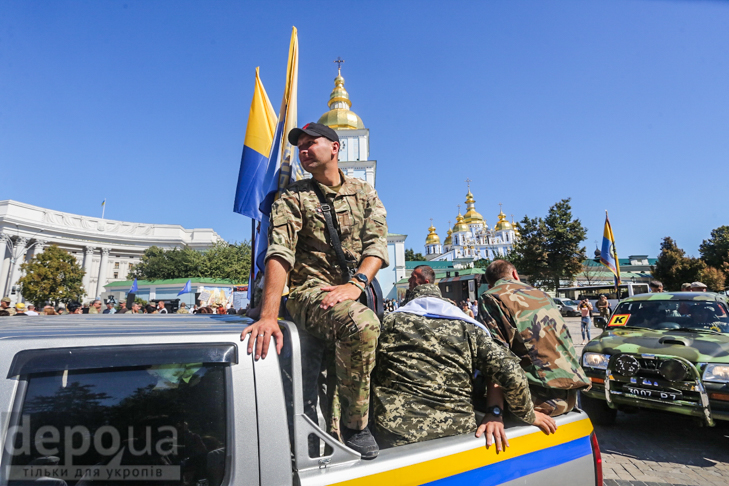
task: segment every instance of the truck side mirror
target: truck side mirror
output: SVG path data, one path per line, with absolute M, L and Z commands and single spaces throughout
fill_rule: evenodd
M 595 326 L 601 329 L 605 329 L 607 326 L 607 319 L 603 317 L 596 317 L 595 316 L 594 321 Z

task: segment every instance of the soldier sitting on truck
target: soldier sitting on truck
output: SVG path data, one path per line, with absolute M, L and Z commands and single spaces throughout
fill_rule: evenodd
M 485 276 L 490 288 L 480 296 L 479 317 L 488 326 L 495 338 L 502 340 L 520 359 L 528 379 L 535 410 L 554 416 L 569 412 L 576 404 L 578 390 L 591 385 L 579 363 L 568 329 L 560 313 L 547 294 L 520 281 L 516 268 L 506 260 L 495 260 L 486 270 Z
M 473 433 L 477 428 L 472 397 L 475 370 L 479 370 L 489 381 L 500 384 L 511 412 L 525 422 L 536 425 L 548 434 L 557 430 L 553 418 L 534 411 L 526 377 L 516 356 L 503 346 L 491 339 L 485 326 L 467 315 L 442 296 L 438 287 L 434 285 L 435 275 L 431 266 L 421 265 L 414 269 L 409 280 L 411 301 L 384 317 L 378 349 L 377 365 L 373 377 L 373 388 L 376 436 L 381 445 L 396 446 L 448 436 Z M 486 431 L 487 445 L 491 445 L 495 439 L 497 451 L 508 445 L 504 431 L 500 406 L 490 407 L 483 422 L 475 434 L 479 437 Z
M 266 258 L 263 304 L 258 321 L 244 330 L 240 339 L 251 333 L 247 352 L 253 352 L 255 342 L 255 359 L 265 358 L 272 335 L 276 340 L 278 353 L 283 345 L 283 336 L 278 324 L 279 306 L 288 272 L 290 281 L 286 308 L 296 324 L 314 338 L 315 343 L 302 340 L 304 401 L 316 404 L 318 377 L 324 353 L 329 349 L 334 349 L 335 359 L 336 393 L 341 410 L 330 413 L 330 430 L 337 428 L 331 418 L 341 413 L 340 430 L 344 443 L 367 459 L 376 458 L 379 449 L 367 426 L 369 418 L 370 376 L 375 364 L 375 354 L 380 328 L 379 320 L 373 311 L 357 301 L 380 268 L 388 266 L 386 211 L 375 190 L 361 179 L 346 177 L 338 167 L 339 138 L 335 131 L 322 124 L 310 123 L 301 128 L 292 129 L 288 136 L 289 143 L 298 147 L 301 165 L 313 176 L 290 184 L 272 206 Z M 317 188 L 335 213 L 343 251 L 352 261 L 353 278 L 348 276 L 348 269 L 340 267 L 334 248 L 330 243 L 322 205 L 317 194 Z M 307 406 L 307 415 L 316 422 L 315 408 Z

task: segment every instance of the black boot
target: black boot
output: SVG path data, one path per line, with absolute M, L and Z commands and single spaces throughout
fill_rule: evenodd
M 363 459 L 373 459 L 377 457 L 379 452 L 379 447 L 377 443 L 367 427 L 359 431 L 342 427 L 341 430 L 343 440 L 345 445 L 359 453 Z

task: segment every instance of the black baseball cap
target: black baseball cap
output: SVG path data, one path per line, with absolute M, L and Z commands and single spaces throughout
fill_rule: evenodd
M 301 128 L 295 128 L 290 131 L 288 135 L 288 140 L 293 145 L 298 145 L 298 140 L 301 134 L 306 134 L 316 138 L 320 137 L 324 137 L 334 142 L 339 142 L 339 138 L 336 132 L 328 126 L 319 123 L 309 122 Z

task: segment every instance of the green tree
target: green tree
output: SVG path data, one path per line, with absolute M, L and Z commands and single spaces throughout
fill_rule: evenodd
M 699 281 L 707 285 L 708 289 L 715 292 L 720 292 L 724 290 L 726 277 L 724 273 L 716 268 L 708 266 L 699 273 Z
M 583 270 L 582 262 L 586 259 L 586 248 L 579 245 L 585 240 L 586 230 L 578 219 L 573 219 L 569 198 L 558 202 L 550 208 L 546 218 L 524 218 L 519 224 L 521 236 L 514 246 L 513 255 L 510 259 L 520 273 L 528 275 L 532 285 L 554 289 L 559 287 L 561 279 L 571 280 Z
M 665 237 L 661 244 L 661 251 L 656 261 L 656 265 L 652 267 L 652 276 L 663 283 L 666 290 L 673 291 L 680 291 L 682 283 L 690 283 L 696 281 L 701 281 L 705 278 L 711 281 L 711 285 L 705 282 L 711 290 L 719 290 L 718 286 L 723 287 L 724 283 L 716 272 L 722 273 L 716 269 L 707 265 L 704 261 L 698 258 L 686 256 L 685 251 L 677 246 L 676 242 L 671 237 Z
M 475 261 L 474 262 L 474 268 L 482 268 L 484 269 L 488 267 L 492 262 L 491 260 L 487 259 L 480 259 Z
M 575 276 L 583 270 L 582 262 L 586 259 L 586 248 L 580 245 L 586 238 L 587 229 L 583 227 L 579 219 L 573 219 L 569 197 L 560 201 L 551 207 L 547 216 L 544 221 L 545 225 L 548 257 L 547 264 L 552 283 L 546 286 L 551 289 L 559 288 L 560 279 L 573 280 Z
M 699 248 L 699 250 L 702 260 L 709 266 L 725 271 L 729 270 L 729 226 L 721 226 L 711 231 L 710 239 L 703 241 Z
M 541 287 L 549 278 L 548 261 L 546 237 L 546 229 L 544 225 L 544 221 L 540 218 L 530 218 L 526 215 L 519 225 L 520 236 L 515 243 L 513 249 L 509 254 L 514 256 L 512 262 L 520 274 L 528 276 L 529 280 L 534 286 Z
M 240 282 L 246 281 L 250 270 L 251 248 L 247 242 L 237 243 L 229 243 L 219 240 L 213 247 L 201 252 L 186 247 L 167 250 L 154 246 L 147 249 L 142 256 L 141 262 L 133 267 L 130 278 L 150 280 L 185 278 L 205 278 L 228 279 Z
M 75 257 L 55 245 L 51 245 L 42 252 L 34 256 L 30 261 L 24 263 L 20 266 L 25 275 L 19 279 L 19 283 L 22 287 L 22 294 L 29 301 L 33 302 L 38 308 L 42 308 L 47 302 L 51 302 L 55 305 L 62 302 L 66 303 L 72 300 L 80 300 L 84 293 L 82 282 L 85 272 L 78 263 Z
M 415 253 L 413 249 L 406 249 L 405 252 L 405 260 L 408 261 L 426 261 L 426 258 L 420 253 Z

